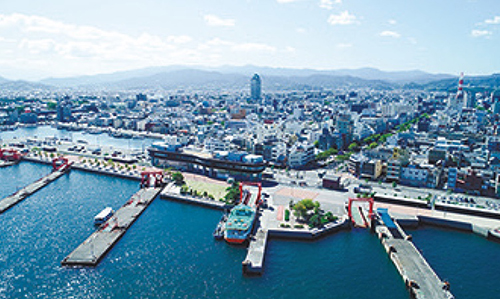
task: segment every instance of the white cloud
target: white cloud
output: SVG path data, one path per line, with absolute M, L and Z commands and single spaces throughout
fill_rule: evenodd
M 389 37 L 396 38 L 400 38 L 401 36 L 398 32 L 392 31 L 382 31 L 379 35 L 383 37 Z
M 131 35 L 91 26 L 83 26 L 42 17 L 18 14 L 0 15 L 0 68 L 5 76 L 9 72 L 23 73 L 31 79 L 46 76 L 66 76 L 109 72 L 158 65 L 180 64 L 189 65 L 211 65 L 255 63 L 255 59 L 271 64 L 276 60 L 283 59 L 288 55 L 294 55 L 295 49 L 289 46 L 280 47 L 258 41 L 246 40 L 239 42 L 217 38 L 199 40 L 187 35 L 177 34 L 162 36 L 146 32 L 136 35 Z
M 397 21 L 393 19 L 390 19 L 389 21 L 388 19 L 388 23 L 391 25 L 396 25 L 397 23 Z
M 251 52 L 274 52 L 277 50 L 274 46 L 266 45 L 268 44 L 256 43 L 242 43 L 240 44 L 235 44 L 230 48 L 234 51 Z
M 472 30 L 471 33 L 472 36 L 475 37 L 488 37 L 492 35 L 492 32 L 487 30 Z
M 277 2 L 282 4 L 284 3 L 288 3 L 297 2 L 301 0 L 277 0 Z
M 227 27 L 231 27 L 235 26 L 235 19 L 225 19 L 218 17 L 219 16 L 208 14 L 210 15 L 205 15 L 204 18 L 205 22 L 210 26 Z
M 488 19 L 483 22 L 486 24 L 500 24 L 500 16 L 497 16 L 493 17 L 493 19 Z
M 408 40 L 411 44 L 416 45 L 417 43 L 417 39 L 413 37 L 409 37 Z
M 304 28 L 297 28 L 296 31 L 298 33 L 303 34 L 307 32 L 308 31 Z
M 337 48 L 342 49 L 350 48 L 354 45 L 350 43 L 340 43 L 336 45 Z
M 331 10 L 333 9 L 335 4 L 340 5 L 338 4 L 342 4 L 342 0 L 320 0 L 320 2 L 319 7 L 324 9 Z
M 176 36 L 173 35 L 169 36 L 168 36 L 166 40 L 171 43 L 176 44 L 183 44 L 191 42 L 193 40 L 192 37 L 185 35 L 180 35 Z
M 331 14 L 329 18 L 328 19 L 328 23 L 332 25 L 348 25 L 353 24 L 357 22 L 357 18 L 353 15 L 348 12 L 349 11 L 345 11 L 343 12 L 342 12 L 338 15 Z

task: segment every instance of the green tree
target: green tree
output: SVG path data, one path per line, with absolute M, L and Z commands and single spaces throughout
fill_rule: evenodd
M 240 199 L 240 196 L 239 183 L 235 181 L 233 181 L 232 185 L 226 189 L 227 192 L 225 196 L 224 197 L 226 203 L 234 205 L 238 203 Z
M 47 109 L 50 110 L 56 110 L 57 104 L 56 102 L 50 101 L 48 102 L 47 103 Z
M 181 173 L 177 171 L 172 174 L 172 178 L 175 182 L 176 185 L 182 185 L 183 181 L 184 183 L 184 178 L 182 174 L 183 173 Z
M 348 147 L 349 151 L 357 151 L 359 148 L 358 144 L 355 142 L 351 143 Z

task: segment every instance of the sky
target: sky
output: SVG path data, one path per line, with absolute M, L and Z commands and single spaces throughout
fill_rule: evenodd
M 0 0 L 0 76 L 10 79 L 38 80 L 42 78 L 97 74 L 155 66 L 181 65 L 196 66 L 250 65 L 293 68 L 336 69 L 371 67 L 392 71 L 417 69 L 433 73 L 445 73 L 457 75 L 461 72 L 471 75 L 490 74 L 500 71 L 500 1 L 496 0 L 280 0 L 147 0 L 136 1 L 122 0 L 46 0 L 42 1 L 22 0 Z

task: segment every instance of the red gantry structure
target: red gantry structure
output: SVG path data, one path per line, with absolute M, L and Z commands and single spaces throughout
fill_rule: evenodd
M 369 211 L 368 218 L 371 220 L 374 214 L 373 211 L 374 202 L 373 198 L 349 198 L 348 209 L 348 215 L 351 220 L 355 225 L 367 227 L 369 226 L 369 223 L 364 214 L 361 210 L 361 207 L 359 207 L 359 213 L 364 223 L 362 224 L 358 223 L 355 221 L 355 217 L 353 217 L 352 205 L 354 201 L 363 202 L 368 202 L 369 204 Z
M 261 204 L 261 200 L 262 184 L 259 182 L 241 182 L 239 186 L 240 194 L 240 203 L 251 206 L 257 206 Z M 243 189 L 244 186 L 254 186 L 258 187 L 258 193 L 256 197 L 255 198 L 254 202 L 248 202 L 251 200 L 252 194 L 248 191 Z
M 58 157 L 53 159 L 52 161 L 53 171 L 56 171 L 70 166 L 71 164 L 68 159 L 62 156 L 60 156 Z
M 14 149 L 0 149 L 0 158 L 1 160 L 10 161 L 18 161 L 20 160 L 22 155 L 21 154 L 20 152 Z

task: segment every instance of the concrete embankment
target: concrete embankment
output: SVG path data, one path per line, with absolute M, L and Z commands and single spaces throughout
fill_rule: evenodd
M 62 265 L 69 266 L 96 266 L 99 262 L 106 254 L 125 233 L 128 229 L 160 192 L 163 188 L 146 188 L 140 190 L 131 197 L 129 201 L 118 210 L 113 217 L 106 222 L 99 230 L 95 232 L 80 245 L 61 262 Z
M 31 184 L 23 188 L 11 195 L 5 198 L 0 201 L 0 213 L 2 213 L 36 192 L 49 184 L 61 176 L 69 170 L 69 167 L 65 167 L 61 169 L 53 172 Z
M 488 218 L 495 219 L 500 219 L 500 211 L 468 206 L 464 206 L 459 204 L 449 204 L 440 202 L 436 202 L 434 209 L 438 211 L 451 212 L 455 213 Z M 377 202 L 381 202 L 400 205 L 425 209 L 431 210 L 430 204 L 427 201 L 408 198 L 399 197 L 384 195 L 375 195 L 373 199 Z
M 323 228 L 305 229 L 276 228 L 270 228 L 268 231 L 270 237 L 278 238 L 282 238 L 304 240 L 314 240 L 327 235 L 333 233 L 337 232 L 341 230 L 346 230 L 351 228 L 350 222 L 348 217 L 343 217 L 336 222 L 326 224 Z
M 11 166 L 16 164 L 20 161 L 8 161 L 0 160 L 0 168 Z
M 234 205 L 229 205 L 224 202 L 220 201 L 202 198 L 197 198 L 180 194 L 180 188 L 173 183 L 169 183 L 161 193 L 159 198 L 170 200 L 174 200 L 192 204 L 220 210 L 227 210 L 231 209 Z
M 413 229 L 417 228 L 421 225 L 425 225 L 438 227 L 457 230 L 467 232 L 474 233 L 489 239 L 495 239 L 493 232 L 495 227 L 481 225 L 473 223 L 473 220 L 467 221 L 455 219 L 446 218 L 437 215 L 431 216 L 420 215 L 416 216 L 405 215 L 397 214 L 393 214 L 394 221 L 398 223 L 401 227 Z M 450 217 L 449 213 L 447 217 Z

